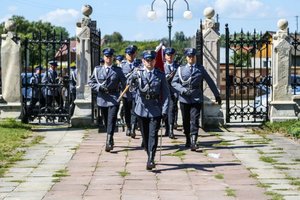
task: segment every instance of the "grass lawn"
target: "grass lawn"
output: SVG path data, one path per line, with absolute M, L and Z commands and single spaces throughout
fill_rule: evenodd
M 30 125 L 23 124 L 12 119 L 8 119 L 4 121 L 0 121 L 0 177 L 2 177 L 7 170 L 13 163 L 17 161 L 22 160 L 22 156 L 24 155 L 25 151 L 20 149 L 23 147 L 27 147 L 29 146 L 31 142 L 28 142 L 28 138 L 32 137 L 32 133 Z
M 288 120 L 286 121 L 280 122 L 276 122 L 270 123 L 272 122 L 266 122 L 262 125 L 261 130 L 254 130 L 256 133 L 264 135 L 265 134 L 276 133 L 281 133 L 289 137 L 291 137 L 295 139 L 300 139 L 300 120 Z

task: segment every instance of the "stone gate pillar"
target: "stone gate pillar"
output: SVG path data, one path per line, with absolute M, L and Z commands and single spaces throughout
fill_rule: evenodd
M 206 70 L 216 84 L 219 89 L 220 87 L 220 42 L 219 23 L 216 23 L 213 18 L 215 14 L 215 10 L 211 7 L 207 7 L 203 13 L 206 18 L 203 22 L 202 26 L 203 32 L 203 42 L 204 40 L 203 49 L 203 65 Z M 204 88 L 204 98 L 203 119 L 202 121 L 204 126 L 217 126 L 224 123 L 223 115 L 221 110 L 221 106 L 215 103 L 215 98 L 213 94 L 209 88 L 206 82 L 204 80 L 203 90 Z
M 20 116 L 21 110 L 21 80 L 20 76 L 21 72 L 21 47 L 20 40 L 16 37 L 15 30 L 15 23 L 12 19 L 5 22 L 5 33 L 1 35 L 1 69 L 2 91 L 2 97 L 5 103 L 0 105 L 0 118 L 8 118 L 6 117 L 16 118 Z
M 90 43 L 91 31 L 89 26 L 91 22 L 91 18 L 89 17 L 92 13 L 92 7 L 89 5 L 84 5 L 82 8 L 83 17 L 81 21 L 77 23 L 76 32 L 76 65 L 78 73 L 77 75 L 76 98 L 75 103 L 76 107 L 75 108 L 74 115 L 71 120 L 72 124 L 77 126 L 80 125 L 88 125 L 92 123 L 91 117 L 92 113 L 91 106 L 91 90 L 87 83 L 91 72 L 91 47 Z
M 289 38 L 287 30 L 288 26 L 288 20 L 282 19 L 278 21 L 277 25 L 279 29 L 275 35 L 273 35 L 272 63 L 273 68 L 272 71 L 273 84 L 272 91 L 270 106 L 270 121 L 272 122 L 277 121 L 281 121 L 293 119 L 298 119 L 295 113 L 295 109 L 296 103 L 292 99 L 291 87 L 290 82 L 290 77 L 291 55 L 292 47 L 289 42 L 290 38 Z

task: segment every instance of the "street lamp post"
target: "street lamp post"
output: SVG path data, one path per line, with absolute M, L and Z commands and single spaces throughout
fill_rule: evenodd
M 166 18 L 168 23 L 169 37 L 169 45 L 171 48 L 171 32 L 172 28 L 173 14 L 174 2 L 175 4 L 176 0 L 163 0 L 166 4 Z M 147 15 L 149 19 L 153 20 L 156 19 L 156 13 L 153 8 L 153 6 L 156 0 L 153 0 L 152 4 L 151 5 L 151 10 L 147 12 L 149 13 Z M 187 19 L 191 19 L 192 17 L 192 13 L 189 9 L 189 5 L 187 1 L 188 0 L 184 0 L 187 6 L 187 10 L 184 12 L 183 17 Z

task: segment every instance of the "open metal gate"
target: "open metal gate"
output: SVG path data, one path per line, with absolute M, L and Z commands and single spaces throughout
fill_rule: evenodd
M 202 19 L 200 22 L 200 29 L 197 30 L 196 35 L 196 59 L 197 65 L 203 65 L 203 44 L 204 46 L 203 34 Z M 205 109 L 203 105 L 204 103 L 203 95 L 202 94 L 201 105 L 202 103 L 201 108 L 203 109 L 201 109 L 199 125 L 201 128 L 205 128 L 203 126 L 204 123 L 203 122 L 204 109 Z M 203 93 L 203 80 L 200 84 L 200 87 Z
M 91 23 L 89 25 L 90 31 L 90 35 L 91 59 L 91 73 L 93 73 L 95 67 L 99 65 L 100 65 L 101 47 L 101 34 L 100 30 L 97 30 L 97 25 L 96 21 L 91 21 Z M 97 105 L 97 93 L 96 93 L 93 91 L 91 91 L 92 95 L 91 110 L 92 108 L 92 122 L 96 124 L 98 119 L 99 120 L 102 121 L 100 114 L 100 112 Z
M 238 122 L 247 123 L 253 123 L 268 120 L 270 88 L 271 88 L 272 80 L 270 74 L 271 70 L 271 41 L 269 35 L 256 34 L 255 30 L 253 34 L 240 32 L 230 35 L 228 25 L 226 24 L 225 34 L 226 44 L 226 123 L 234 123 Z
M 23 63 L 23 67 L 21 75 L 22 105 L 22 121 L 26 123 L 36 120 L 40 123 L 45 121 L 46 123 L 55 122 L 70 123 L 70 62 L 70 40 L 63 38 L 62 34 L 58 35 L 55 32 L 51 33 L 47 33 L 47 35 L 37 34 L 33 34 L 31 38 L 26 38 L 22 47 L 23 53 L 22 59 Z

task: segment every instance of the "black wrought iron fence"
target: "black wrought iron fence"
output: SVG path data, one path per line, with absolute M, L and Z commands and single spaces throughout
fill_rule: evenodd
M 271 70 L 271 46 L 270 37 L 261 33 L 259 34 L 254 31 L 253 34 L 241 32 L 239 33 L 230 34 L 227 23 L 225 28 L 226 34 L 225 33 L 226 44 L 226 123 L 239 122 L 246 122 L 250 123 L 268 120 L 270 88 L 272 84 L 272 80 L 270 74 Z
M 291 35 L 291 44 L 293 48 L 292 54 L 292 58 L 291 75 L 291 80 L 292 93 L 295 95 L 300 95 L 300 36 L 296 31 L 295 33 Z
M 90 26 L 89 24 L 90 30 L 90 34 L 91 58 L 91 73 L 93 73 L 95 67 L 99 65 L 100 64 L 101 48 L 101 34 L 100 30 L 97 30 L 97 26 L 96 21 L 91 21 Z M 92 100 L 91 104 L 92 114 L 92 119 L 93 123 L 97 123 L 97 120 L 102 121 L 101 115 L 97 105 L 97 95 L 93 90 L 92 93 Z
M 70 53 L 70 40 L 67 38 L 63 38 L 62 34 L 58 35 L 55 31 L 42 36 L 41 32 L 35 35 L 33 33 L 31 38 L 26 38 L 22 46 L 23 56 L 22 54 L 23 67 L 21 75 L 22 82 L 21 86 L 22 94 L 22 121 L 27 123 L 36 119 L 40 122 L 44 120 L 47 122 L 65 122 L 70 123 Z

